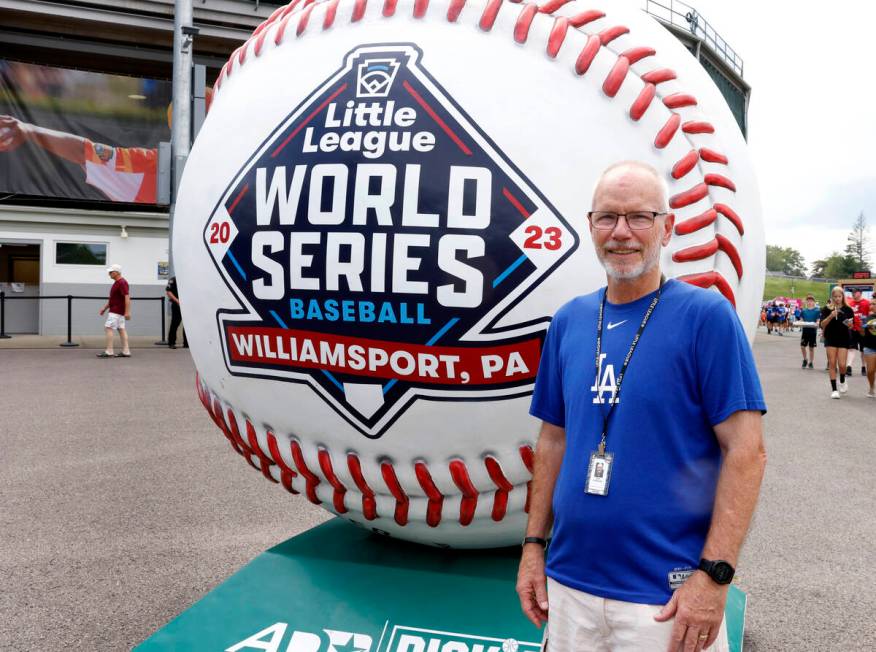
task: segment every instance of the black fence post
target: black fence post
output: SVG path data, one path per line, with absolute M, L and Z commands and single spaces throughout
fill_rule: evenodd
M 163 295 L 160 299 L 161 321 L 161 330 L 160 341 L 154 342 L 155 345 L 166 346 L 168 343 L 165 338 L 166 327 L 165 318 L 165 298 Z
M 9 339 L 12 337 L 5 333 L 5 292 L 0 291 L 0 339 Z
M 58 345 L 62 347 L 78 347 L 80 344 L 72 342 L 72 305 L 73 295 L 67 295 L 67 341 Z

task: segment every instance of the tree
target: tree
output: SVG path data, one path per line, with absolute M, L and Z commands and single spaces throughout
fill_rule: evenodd
M 788 275 L 795 276 L 805 276 L 805 261 L 799 251 L 789 247 L 786 248 L 773 245 L 766 245 L 766 266 L 769 271 L 781 272 Z
M 861 212 L 853 224 L 853 228 L 847 238 L 848 243 L 845 249 L 845 254 L 853 261 L 854 269 L 849 270 L 850 272 L 868 270 L 871 265 L 869 251 L 869 236 L 867 223 L 863 212 Z
M 850 256 L 834 251 L 827 258 L 815 261 L 812 267 L 812 277 L 817 278 L 826 278 L 837 279 L 850 277 L 853 271 L 857 269 L 857 262 Z

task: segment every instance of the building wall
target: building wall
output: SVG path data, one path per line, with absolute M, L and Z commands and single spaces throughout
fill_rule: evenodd
M 140 299 L 147 297 L 163 297 L 167 279 L 159 276 L 158 265 L 168 261 L 167 216 L 93 211 L 18 207 L 0 209 L 0 241 L 40 244 L 40 286 L 25 286 L 25 293 L 46 296 L 87 296 L 95 299 L 75 299 L 72 304 L 71 320 L 73 335 L 101 334 L 104 322 L 96 313 L 106 301 L 112 283 L 105 268 L 112 263 L 122 264 L 122 274 L 128 280 L 134 300 L 128 332 L 133 335 L 152 335 L 161 340 L 161 319 L 160 302 Z M 36 332 L 43 335 L 64 335 L 67 327 L 67 303 L 65 299 L 46 299 L 38 302 L 38 308 L 34 308 L 29 301 L 12 300 L 6 303 L 6 323 L 8 332 Z M 57 264 L 55 256 L 57 242 L 99 243 L 107 245 L 107 265 L 79 265 Z M 120 237 L 123 223 L 129 237 Z

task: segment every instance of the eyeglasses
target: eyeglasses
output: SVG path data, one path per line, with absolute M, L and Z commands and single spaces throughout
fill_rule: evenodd
M 637 211 L 626 213 L 619 213 L 604 211 L 592 211 L 588 213 L 589 221 L 594 228 L 602 230 L 613 230 L 617 224 L 620 217 L 625 217 L 628 227 L 633 230 L 644 230 L 653 226 L 656 218 L 665 213 L 652 211 Z

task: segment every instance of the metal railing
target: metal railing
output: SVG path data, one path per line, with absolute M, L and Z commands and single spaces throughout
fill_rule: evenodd
M 106 296 L 46 295 L 24 296 L 8 296 L 5 291 L 0 291 L 0 339 L 8 339 L 12 337 L 5 332 L 5 323 L 6 301 L 15 300 L 67 300 L 67 336 L 66 341 L 60 344 L 61 347 L 76 347 L 80 345 L 72 341 L 72 308 L 73 300 L 96 300 L 106 302 Z M 132 297 L 131 301 L 160 301 L 161 334 L 159 341 L 155 341 L 155 345 L 167 345 L 165 338 L 165 297 Z
M 683 2 L 676 0 L 645 0 L 645 11 L 659 20 L 687 30 L 694 36 L 700 39 L 709 49 L 726 63 L 739 77 L 743 77 L 744 63 L 742 59 L 736 52 L 698 12 L 695 8 Z

